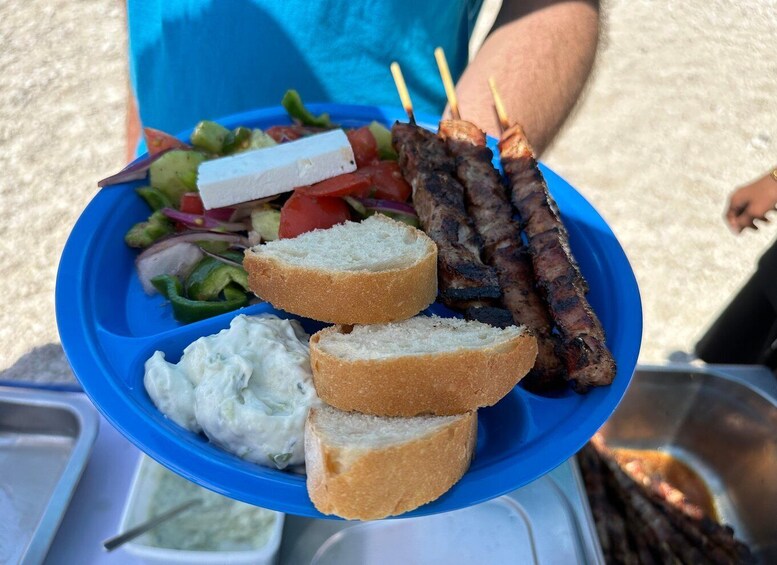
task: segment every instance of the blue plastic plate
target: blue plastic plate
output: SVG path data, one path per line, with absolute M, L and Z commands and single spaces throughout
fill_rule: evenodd
M 96 407 L 125 436 L 141 450 L 175 472 L 203 486 L 242 501 L 296 515 L 321 517 L 308 498 L 304 477 L 251 464 L 212 445 L 204 436 L 191 433 L 165 418 L 153 405 L 143 387 L 144 362 L 157 350 L 164 351 L 169 361 L 177 361 L 185 347 L 194 340 L 225 328 L 236 313 L 255 314 L 274 311 L 268 304 L 259 304 L 193 324 L 181 325 L 172 318 L 171 310 L 160 295 L 146 296 L 133 268 L 137 252 L 124 245 L 123 236 L 133 224 L 146 218 L 149 210 L 133 189 L 142 183 L 138 182 L 103 188 L 88 205 L 73 228 L 60 260 L 56 291 L 56 313 L 61 342 L 77 378 Z M 480 411 L 477 452 L 471 467 L 459 483 L 439 499 L 405 515 L 418 516 L 462 508 L 505 494 L 547 473 L 574 454 L 611 415 L 624 394 L 633 373 L 641 341 L 642 315 L 637 284 L 628 260 L 609 227 L 585 199 L 555 173 L 542 168 L 569 231 L 572 249 L 590 286 L 589 299 L 607 332 L 608 344 L 619 366 L 614 383 L 581 396 L 569 390 L 553 398 L 534 395 L 518 386 L 497 405 Z M 396 120 L 406 119 L 402 111 L 387 108 L 319 104 L 311 106 L 314 112 L 328 111 L 335 121 L 356 127 L 376 120 L 390 126 Z M 232 116 L 219 121 L 230 128 L 243 125 L 263 128 L 290 122 L 284 109 L 277 107 Z M 434 118 L 421 118 L 432 130 L 436 127 Z M 306 329 L 314 331 L 321 326 L 310 322 Z

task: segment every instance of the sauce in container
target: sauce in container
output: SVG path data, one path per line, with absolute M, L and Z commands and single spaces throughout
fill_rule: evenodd
M 159 515 L 169 509 L 193 499 L 202 500 L 201 504 L 163 523 L 148 533 L 148 542 L 155 547 L 195 551 L 244 551 L 258 549 L 267 544 L 278 518 L 278 513 L 231 499 L 203 488 L 171 472 L 155 463 L 151 469 L 157 486 L 150 493 L 149 516 Z
M 682 493 L 687 502 L 698 507 L 708 516 L 714 520 L 719 521 L 713 498 L 706 484 L 697 473 L 686 464 L 668 453 L 656 450 L 646 450 L 619 448 L 612 448 L 612 454 L 619 465 L 638 482 L 644 484 L 645 480 L 664 481 Z

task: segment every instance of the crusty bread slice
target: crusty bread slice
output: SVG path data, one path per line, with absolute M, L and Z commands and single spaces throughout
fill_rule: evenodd
M 310 409 L 305 430 L 305 452 L 308 493 L 316 508 L 324 514 L 333 514 L 347 519 L 370 520 L 401 514 L 436 499 L 450 489 L 465 473 L 474 455 L 477 436 L 477 416 L 475 412 L 455 416 L 402 418 L 383 418 L 324 407 Z
M 317 332 L 310 339 L 311 364 L 315 387 L 320 398 L 336 408 L 383 416 L 413 416 L 421 414 L 458 414 L 494 404 L 506 395 L 533 366 L 537 353 L 537 339 L 522 327 L 512 326 L 502 329 L 479 322 L 452 318 L 418 316 L 401 322 L 366 326 L 333 326 Z
M 283 239 L 256 246 L 246 252 L 243 265 L 248 273 L 249 287 L 259 297 L 288 312 L 321 321 L 344 324 L 389 322 L 413 316 L 434 302 L 437 292 L 437 245 L 422 231 L 382 215 L 374 215 L 359 223 L 347 222 L 325 230 L 315 230 L 291 239 Z

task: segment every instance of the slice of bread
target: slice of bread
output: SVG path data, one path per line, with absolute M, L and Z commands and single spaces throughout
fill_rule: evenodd
M 413 416 L 421 414 L 449 415 L 462 413 L 494 404 L 506 395 L 533 366 L 537 353 L 537 339 L 523 327 L 511 326 L 501 329 L 480 322 L 451 318 L 418 316 L 401 322 L 367 326 L 333 326 L 317 332 L 310 339 L 311 364 L 315 387 L 320 398 L 336 408 L 383 416 Z
M 474 455 L 477 436 L 477 415 L 473 412 L 456 416 L 401 418 L 384 418 L 338 410 L 328 406 L 310 409 L 305 430 L 305 452 L 308 493 L 316 508 L 324 514 L 333 514 L 347 519 L 372 520 L 404 513 L 436 499 L 450 489 L 465 473 Z
M 435 301 L 437 291 L 437 246 L 423 231 L 381 215 L 374 215 L 359 223 L 347 222 L 325 230 L 315 230 L 291 239 L 272 241 L 252 248 L 245 253 L 244 264 L 252 292 L 275 307 L 291 313 L 326 322 L 345 324 L 373 324 L 405 319 L 415 315 Z

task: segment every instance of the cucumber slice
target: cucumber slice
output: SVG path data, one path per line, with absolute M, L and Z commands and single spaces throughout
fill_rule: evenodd
M 206 159 L 202 153 L 196 151 L 172 150 L 163 155 L 150 165 L 149 174 L 151 186 L 162 192 L 172 203 L 175 207 L 179 207 L 181 196 L 187 192 L 197 191 L 197 173 L 199 164 Z
M 380 123 L 373 121 L 368 127 L 377 142 L 379 157 L 384 160 L 397 160 L 398 156 L 392 145 L 391 138 L 391 131 Z
M 210 153 L 221 154 L 223 149 L 224 143 L 231 132 L 223 126 L 213 121 L 203 120 L 197 124 L 191 136 L 190 140 L 193 145 Z

